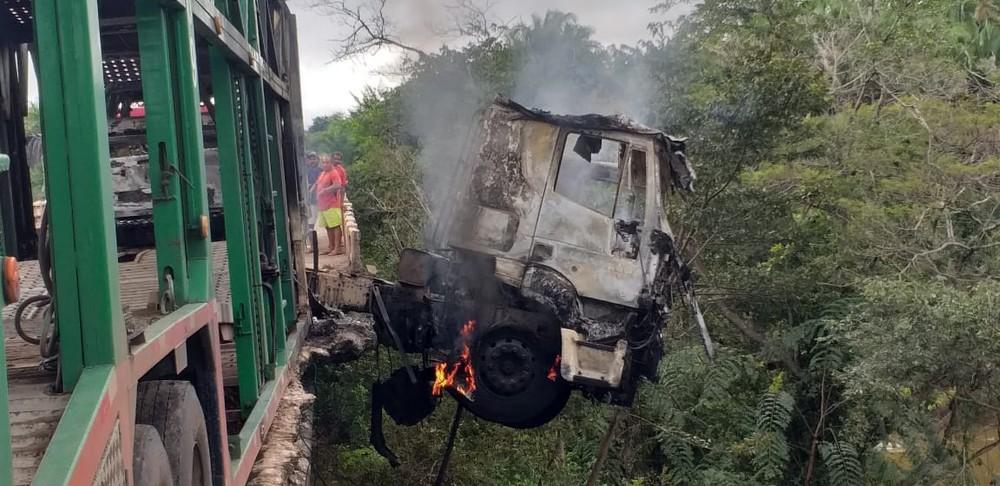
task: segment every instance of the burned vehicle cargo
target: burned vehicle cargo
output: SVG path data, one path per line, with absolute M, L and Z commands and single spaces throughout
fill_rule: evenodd
M 116 111 L 108 121 L 111 172 L 113 184 L 117 242 L 122 249 L 146 248 L 154 245 L 153 222 L 153 188 L 150 181 L 148 148 L 146 144 L 146 124 L 144 108 L 140 101 L 131 101 L 127 107 Z M 211 221 L 212 241 L 224 240 L 223 210 L 217 150 L 215 140 L 214 122 L 209 113 L 208 107 L 202 106 L 202 128 L 206 147 L 204 151 L 207 193 Z
M 427 250 L 404 249 L 397 270 L 398 282 L 377 282 L 372 291 L 371 304 L 381 343 L 424 356 L 424 369 L 402 369 L 373 388 L 374 421 L 380 421 L 383 407 L 398 423 L 415 423 L 433 410 L 436 397 L 448 393 L 478 417 L 516 428 L 537 427 L 558 416 L 573 389 L 606 403 L 631 406 L 642 378 L 654 379 L 663 349 L 661 331 L 668 319 L 675 290 L 691 298 L 690 272 L 675 254 L 672 233 L 666 217 L 668 194 L 675 190 L 692 191 L 695 175 L 685 156 L 684 141 L 620 117 L 597 115 L 563 116 L 528 108 L 499 97 L 484 113 L 464 159 L 451 174 L 449 199 L 435 223 Z M 377 436 L 381 423 L 372 423 Z

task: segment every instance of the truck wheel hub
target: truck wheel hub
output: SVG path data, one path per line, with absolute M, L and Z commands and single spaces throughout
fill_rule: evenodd
M 509 396 L 523 392 L 529 385 L 534 377 L 533 364 L 535 360 L 534 352 L 520 340 L 514 338 L 506 337 L 501 340 L 489 343 L 482 358 L 484 368 L 482 375 L 489 387 L 498 394 Z

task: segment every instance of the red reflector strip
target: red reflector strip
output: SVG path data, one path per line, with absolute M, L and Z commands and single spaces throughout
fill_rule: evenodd
M 4 257 L 2 261 L 2 274 L 3 294 L 5 303 L 11 303 L 19 300 L 19 272 L 17 260 L 13 257 Z

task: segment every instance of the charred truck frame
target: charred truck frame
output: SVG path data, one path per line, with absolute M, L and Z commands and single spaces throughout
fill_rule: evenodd
M 684 154 L 684 141 L 623 118 L 598 115 L 562 116 L 527 108 L 500 97 L 485 112 L 465 158 L 452 173 L 449 188 L 455 188 L 433 228 L 431 251 L 404 250 L 398 266 L 398 283 L 378 282 L 370 298 L 380 340 L 404 352 L 424 354 L 424 370 L 402 369 L 374 388 L 373 442 L 384 451 L 379 435 L 382 407 L 399 423 L 414 424 L 434 409 L 435 397 L 447 389 L 467 410 L 484 419 L 517 428 L 539 427 L 560 413 L 573 388 L 604 402 L 630 406 L 641 378 L 655 379 L 663 347 L 661 332 L 671 310 L 673 290 L 691 298 L 690 272 L 675 254 L 671 229 L 666 217 L 666 199 L 672 188 L 691 192 L 695 176 Z
M 284 0 L 0 0 L 0 259 L 2 361 L 7 373 L 0 373 L 0 485 L 245 485 L 295 368 L 294 361 L 308 325 L 302 249 L 302 195 L 297 169 L 304 158 L 295 19 Z M 39 222 L 33 213 L 26 122 L 31 65 L 38 81 L 46 211 Z M 211 199 L 213 181 L 223 198 L 224 218 Z M 228 236 L 224 242 L 211 242 L 222 226 Z

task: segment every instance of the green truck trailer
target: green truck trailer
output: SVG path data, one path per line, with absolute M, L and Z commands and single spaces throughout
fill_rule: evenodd
M 298 168 L 304 152 L 295 20 L 283 0 L 0 0 L 0 243 L 5 373 L 0 375 L 0 419 L 0 484 L 194 484 L 245 484 L 290 377 L 291 362 L 309 321 L 303 284 L 301 187 Z M 148 183 L 149 226 L 153 247 L 129 248 L 120 236 L 131 231 L 115 213 L 119 201 L 109 155 L 125 144 L 136 156 L 131 162 Z M 37 80 L 40 136 L 29 134 L 30 79 Z M 223 218 L 212 218 L 208 180 L 219 180 Z M 143 119 L 131 133 L 108 131 L 123 118 Z M 38 194 L 39 177 L 44 177 L 44 199 Z M 206 166 L 207 148 L 218 161 Z

